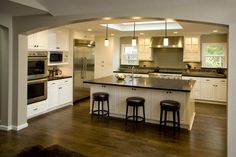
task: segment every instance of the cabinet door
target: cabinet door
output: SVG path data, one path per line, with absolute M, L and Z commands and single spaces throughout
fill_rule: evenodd
M 58 104 L 60 105 L 65 104 L 71 102 L 72 102 L 72 79 L 70 78 L 68 79 L 66 79 L 60 80 L 60 82 L 58 86 L 58 92 L 59 102 Z
M 201 79 L 201 94 L 200 98 L 206 100 L 214 100 L 214 89 L 215 91 L 214 84 L 214 80 L 209 79 L 207 78 L 203 78 L 205 79 Z
M 64 30 L 59 30 L 57 31 L 56 32 L 56 49 L 66 51 L 70 50 L 69 49 L 69 35 L 68 31 Z
M 226 102 L 227 100 L 227 83 L 226 79 L 217 79 L 215 82 L 215 100 L 217 101 L 221 101 Z
M 49 109 L 54 107 L 58 106 L 58 81 L 49 81 L 48 84 L 48 94 L 47 101 Z
M 44 31 L 36 33 L 36 45 L 38 46 L 37 49 L 46 50 L 48 49 L 48 31 Z
M 28 49 L 35 49 L 35 34 L 32 34 L 28 36 Z

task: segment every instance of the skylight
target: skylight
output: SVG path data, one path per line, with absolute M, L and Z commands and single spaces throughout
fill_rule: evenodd
M 142 22 L 135 22 L 136 26 L 136 31 L 140 31 L 153 30 L 164 30 L 165 28 L 165 21 L 144 21 Z M 108 27 L 112 29 L 115 29 L 121 31 L 133 31 L 134 28 L 133 27 L 134 23 L 132 22 L 128 22 L 126 23 L 112 24 L 108 24 Z M 183 28 L 178 22 L 174 21 L 169 21 L 167 22 L 168 28 L 167 26 L 168 30 L 184 29 Z M 106 24 L 100 24 L 105 27 L 106 27 Z

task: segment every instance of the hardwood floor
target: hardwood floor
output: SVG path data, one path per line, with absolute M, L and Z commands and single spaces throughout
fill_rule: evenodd
M 29 127 L 18 132 L 13 131 L 9 132 L 0 131 L 0 157 L 6 157 L 11 156 L 19 152 L 22 148 L 36 144 L 40 144 L 44 146 L 48 146 L 54 144 L 58 144 L 91 157 L 226 157 L 226 138 L 227 134 L 226 125 L 227 121 L 226 116 L 226 106 L 215 105 L 199 103 L 196 104 L 196 112 L 197 112 L 193 128 L 191 132 L 183 129 L 174 135 L 171 128 L 160 131 L 158 126 L 149 124 L 145 125 L 140 125 L 136 128 L 131 125 L 125 126 L 124 121 L 125 120 L 112 118 L 108 120 L 94 118 L 92 120 L 89 114 L 89 101 L 85 100 L 73 106 L 67 107 L 33 119 L 29 120 Z

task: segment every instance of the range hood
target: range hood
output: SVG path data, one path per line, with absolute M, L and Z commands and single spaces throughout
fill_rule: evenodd
M 168 46 L 164 46 L 163 42 L 164 38 L 165 37 L 152 37 L 151 40 L 151 47 L 154 48 L 183 48 L 183 41 L 184 37 L 182 36 L 168 36 L 169 44 Z

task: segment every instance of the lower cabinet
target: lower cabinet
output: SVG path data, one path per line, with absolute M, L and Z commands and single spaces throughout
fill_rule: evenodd
M 183 77 L 183 79 L 192 79 L 196 81 L 194 86 L 193 89 L 193 97 L 197 100 L 210 101 L 217 102 L 221 102 L 225 103 L 227 100 L 227 81 L 226 79 L 216 78 L 192 77 Z
M 31 104 L 27 106 L 27 117 L 30 118 L 53 110 L 64 106 L 70 104 L 72 104 L 72 78 L 65 78 L 67 79 L 62 79 L 50 81 L 48 81 L 47 96 L 47 100 Z

